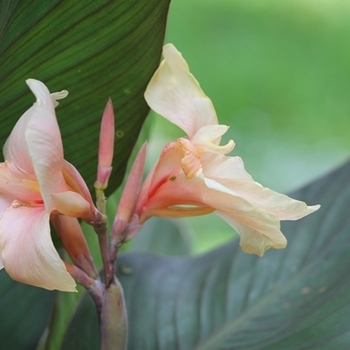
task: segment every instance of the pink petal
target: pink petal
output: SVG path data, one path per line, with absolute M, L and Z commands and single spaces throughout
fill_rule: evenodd
M 75 282 L 67 271 L 63 262 L 60 258 L 52 242 L 50 234 L 49 217 L 50 214 L 45 212 L 43 207 L 27 207 L 23 206 L 14 208 L 11 205 L 0 220 L 0 238 L 1 252 L 3 263 L 8 274 L 15 280 L 50 290 L 75 291 Z
M 215 154 L 208 152 L 201 157 L 201 161 L 203 170 L 205 177 L 210 178 L 221 178 L 247 180 L 252 180 L 252 178 L 249 174 L 245 169 L 244 164 L 241 158 L 236 156 L 234 157 L 229 157 L 222 155 Z
M 197 81 L 190 72 L 187 62 L 184 60 L 181 54 L 172 44 L 164 45 L 163 52 L 164 59 L 152 78 L 145 92 L 145 98 L 150 107 L 156 112 L 178 126 L 187 133 L 190 138 L 203 126 L 213 124 L 217 124 L 217 117 L 212 102 L 204 93 L 201 89 Z
M 13 199 L 9 197 L 2 195 L 0 197 L 0 220 L 4 213 L 11 204 L 13 201 Z M 1 248 L 0 250 L 0 255 L 1 253 Z
M 32 79 L 28 79 L 27 83 L 35 95 L 37 100 L 32 109 L 31 117 L 28 122 L 24 133 L 24 137 L 26 142 L 36 176 L 40 187 L 41 193 L 48 211 L 51 211 L 51 194 L 57 192 L 63 191 L 67 189 L 61 171 L 63 164 L 63 149 L 61 137 L 55 114 L 54 105 L 52 98 L 46 86 L 42 83 Z
M 241 244 L 243 249 L 248 252 L 263 255 L 266 249 L 273 248 L 279 249 L 286 245 L 286 241 L 279 228 L 280 223 L 278 217 L 258 206 L 237 195 L 231 190 L 212 180 L 208 180 L 198 175 L 188 180 L 181 172 L 176 177 L 171 180 L 164 182 L 148 200 L 144 206 L 144 211 L 139 221 L 144 222 L 149 216 L 181 217 L 205 214 L 214 211 L 225 219 L 241 236 Z
M 84 180 L 81 175 L 75 167 L 70 163 L 65 160 L 63 162 L 63 167 L 62 171 L 66 184 L 72 189 L 78 193 L 86 200 L 90 203 L 91 210 L 94 211 L 95 206 L 94 205 L 90 192 Z
M 53 194 L 52 193 L 52 198 L 54 205 L 55 209 L 62 214 L 72 217 L 77 218 L 81 218 L 87 221 L 92 221 L 94 218 L 92 211 L 91 213 L 90 203 L 84 199 L 81 195 L 75 192 L 69 191 Z
M 275 215 L 281 220 L 297 220 L 312 213 L 320 208 L 320 205 L 307 206 L 304 202 L 293 199 L 285 195 L 264 187 L 253 181 L 244 181 L 226 180 L 220 179 L 220 182 L 229 188 L 232 188 L 238 195 L 252 203 L 261 207 Z
M 281 220 L 297 220 L 319 209 L 320 205 L 308 206 L 303 202 L 296 200 L 265 187 L 254 181 L 249 174 L 245 171 L 243 161 L 238 157 L 231 157 L 206 155 L 203 165 L 203 172 L 207 178 L 210 178 L 220 184 L 234 192 L 238 196 L 256 205 L 261 207 L 275 215 Z
M 68 253 L 74 264 L 87 273 L 91 278 L 96 279 L 98 275 L 94 266 L 93 260 L 81 226 L 79 222 L 76 218 L 69 217 L 65 215 L 52 215 L 50 219 L 52 223 L 56 229 L 58 234 L 67 253 Z M 64 265 L 67 267 L 67 264 Z
M 280 230 L 280 221 L 274 216 L 259 212 L 259 211 L 247 213 L 242 212 L 233 214 L 232 212 L 224 212 L 216 211 L 215 213 L 229 223 L 237 232 L 240 236 L 240 245 L 243 251 L 261 256 L 263 256 L 266 250 L 272 248 L 277 249 L 281 249 L 285 248 L 287 244 L 287 240 Z
M 201 128 L 197 131 L 195 135 L 191 138 L 191 142 L 197 146 L 201 151 L 211 152 L 217 154 L 226 154 L 232 151 L 235 145 L 232 139 L 225 145 L 220 146 L 221 136 L 226 133 L 229 127 L 225 125 L 209 125 Z
M 35 105 L 25 112 L 17 122 L 6 142 L 3 148 L 3 152 L 5 160 L 10 160 L 16 164 L 20 168 L 29 173 L 34 173 L 31 158 L 29 154 L 27 145 L 25 139 L 25 131 L 28 123 L 36 106 Z
M 42 200 L 39 189 L 39 185 L 34 175 L 26 172 L 19 168 L 11 161 L 6 161 L 0 164 L 0 187 L 1 197 L 6 196 L 13 199 L 11 201 L 15 199 L 22 201 L 33 201 L 37 202 Z
M 158 161 L 155 166 L 150 172 L 143 183 L 135 210 L 137 215 L 141 215 L 144 205 L 149 202 L 149 198 L 155 195 L 160 187 L 164 184 L 168 182 L 172 177 L 177 175 L 181 170 L 181 160 L 183 156 L 182 150 L 177 147 L 177 143 L 175 141 L 174 143 L 168 144 L 163 150 Z

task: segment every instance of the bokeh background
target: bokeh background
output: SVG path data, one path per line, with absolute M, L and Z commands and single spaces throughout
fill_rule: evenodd
M 241 156 L 248 171 L 256 181 L 279 192 L 287 193 L 321 176 L 347 159 L 350 153 L 350 2 L 341 0 L 173 0 L 170 7 L 167 32 L 165 42 L 171 42 L 181 51 L 204 91 L 213 100 L 220 122 L 231 126 L 223 141 L 233 139 L 237 145 L 231 154 Z M 192 252 L 201 253 L 231 239 L 235 234 L 229 226 L 213 214 L 203 217 L 177 220 L 175 224 L 190 241 Z M 182 131 L 157 115 L 151 114 L 146 122 L 151 128 L 148 157 L 148 168 L 153 165 L 165 144 L 183 135 Z

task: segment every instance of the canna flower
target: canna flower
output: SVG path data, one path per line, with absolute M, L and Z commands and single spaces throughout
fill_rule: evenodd
M 147 177 L 142 187 L 136 208 L 140 223 L 145 222 L 150 216 L 179 217 L 201 215 L 214 212 L 228 222 L 240 236 L 240 245 L 245 252 L 262 256 L 268 248 L 282 249 L 288 243 L 280 230 L 280 220 L 297 220 L 317 210 L 320 205 L 310 206 L 264 187 L 254 181 L 246 171 L 240 157 L 225 156 L 235 147 L 232 140 L 224 145 L 220 145 L 221 137 L 227 131 L 228 126 L 218 124 L 217 117 L 211 100 L 206 96 L 189 70 L 188 64 L 173 45 L 169 44 L 163 47 L 164 59 L 148 85 L 145 94 L 146 101 L 153 110 L 181 128 L 187 135 L 165 146 L 156 165 Z
M 75 282 L 69 273 L 54 246 L 50 234 L 50 217 L 54 215 L 64 215 L 89 221 L 93 221 L 96 213 L 89 191 L 83 179 L 74 166 L 64 160 L 62 141 L 54 110 L 58 100 L 67 96 L 67 91 L 50 94 L 46 86 L 40 81 L 29 79 L 26 82 L 36 97 L 36 101 L 32 107 L 24 113 L 15 126 L 5 144 L 3 150 L 5 160 L 0 166 L 0 268 L 4 268 L 11 277 L 17 281 L 52 290 L 75 291 Z M 82 251 L 86 254 L 86 247 L 83 243 Z M 73 251 L 78 254 L 76 246 Z M 65 231 L 59 234 L 64 235 Z

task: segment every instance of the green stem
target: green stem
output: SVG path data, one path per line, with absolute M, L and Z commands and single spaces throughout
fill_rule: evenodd
M 102 223 L 97 223 L 99 224 L 94 225 L 94 229 L 97 234 L 99 243 L 100 251 L 104 269 L 105 277 L 105 281 L 106 287 L 108 287 L 112 280 L 114 273 L 114 266 L 110 261 L 108 244 L 107 227 L 106 223 L 100 224 Z

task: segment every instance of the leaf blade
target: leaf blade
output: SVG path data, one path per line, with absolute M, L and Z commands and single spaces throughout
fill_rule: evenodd
M 8 12 L 8 26 L 0 44 L 1 85 L 0 90 L 3 97 L 0 106 L 2 125 L 0 132 L 0 139 L 4 141 L 18 118 L 32 103 L 33 99 L 24 82 L 29 77 L 44 81 L 52 91 L 67 89 L 71 95 L 59 105 L 57 112 L 65 149 L 66 158 L 77 167 L 91 188 L 95 179 L 99 126 L 104 106 L 109 96 L 113 100 L 117 117 L 116 126 L 115 157 L 113 163 L 113 172 L 108 193 L 114 191 L 120 183 L 124 174 L 126 164 L 143 122 L 149 110 L 143 98 L 143 92 L 151 76 L 158 65 L 163 41 L 169 1 L 163 0 L 120 2 L 102 1 L 87 1 L 74 4 L 68 1 L 42 2 L 37 0 L 30 3 L 20 2 L 13 12 Z M 29 13 L 34 14 L 29 21 L 23 21 Z

